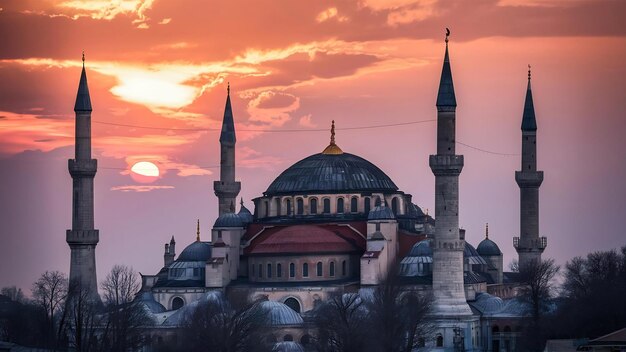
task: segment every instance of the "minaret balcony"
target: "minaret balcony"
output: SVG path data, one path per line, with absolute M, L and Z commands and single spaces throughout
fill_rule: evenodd
M 538 249 L 542 251 L 547 247 L 547 237 L 543 236 L 536 239 L 522 239 L 519 237 L 513 237 L 513 245 L 516 250 L 521 251 L 530 251 L 534 249 Z
M 66 230 L 66 242 L 71 245 L 96 245 L 99 241 L 99 230 L 92 229 L 94 230 Z
M 78 176 L 79 177 L 83 176 L 84 177 L 94 177 L 97 171 L 97 159 L 68 159 L 68 168 L 71 176 L 74 177 Z
M 435 155 L 430 155 L 429 160 L 429 164 L 432 171 L 435 176 L 457 176 L 461 173 L 464 163 L 464 159 L 463 155 L 442 155 L 439 154 Z
M 231 182 L 225 181 L 227 182 L 221 181 L 214 181 L 214 189 L 216 196 L 236 197 L 239 193 L 241 188 L 241 182 L 237 181 Z
M 543 180 L 543 171 L 515 171 L 515 179 L 517 183 L 520 188 L 534 188 L 538 187 L 542 184 Z

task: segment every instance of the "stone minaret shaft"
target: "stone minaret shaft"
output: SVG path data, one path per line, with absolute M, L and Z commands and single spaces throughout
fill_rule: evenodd
M 70 280 L 79 284 L 84 288 L 97 295 L 97 286 L 95 252 L 95 248 L 99 240 L 99 231 L 94 228 L 94 199 L 93 182 L 97 169 L 97 160 L 91 158 L 91 115 L 92 109 L 84 64 L 84 55 L 83 57 L 83 66 L 74 109 L 76 115 L 75 130 L 75 159 L 68 159 L 68 168 L 73 181 L 72 229 L 66 231 L 66 240 L 71 249 Z
M 515 178 L 520 190 L 520 237 L 514 237 L 514 244 L 519 256 L 519 263 L 520 267 L 527 265 L 534 260 L 540 260 L 542 253 L 546 246 L 547 242 L 545 237 L 539 237 L 539 188 L 543 180 L 543 171 L 537 171 L 537 159 L 536 134 L 537 128 L 534 108 L 531 87 L 531 77 L 529 69 L 528 76 L 528 83 L 521 127 L 522 133 L 522 147 L 521 170 L 515 172 Z
M 214 188 L 215 194 L 218 198 L 219 215 L 235 211 L 235 206 L 236 198 L 240 192 L 241 186 L 240 182 L 235 181 L 235 150 L 236 138 L 234 122 L 230 98 L 230 86 L 228 86 L 227 93 L 227 97 L 220 138 L 220 181 L 214 181 Z
M 455 155 L 455 117 L 456 103 L 448 51 L 448 39 L 446 35 L 446 49 L 437 101 L 437 154 L 430 156 L 429 162 L 431 169 L 435 176 L 435 236 L 433 244 L 433 291 L 435 299 L 434 315 L 442 317 L 465 315 L 471 315 L 471 311 L 466 301 L 464 288 L 463 263 L 464 239 L 460 236 L 458 215 L 459 211 L 459 192 L 458 179 L 464 164 L 463 155 Z

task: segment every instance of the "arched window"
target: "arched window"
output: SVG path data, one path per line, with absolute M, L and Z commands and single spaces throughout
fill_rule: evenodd
M 260 278 L 264 277 L 262 275 L 263 269 L 262 264 L 259 264 L 258 267 L 259 274 L 259 278 Z
M 398 200 L 395 196 L 392 200 L 392 212 L 396 215 L 398 215 Z
M 335 264 L 334 262 L 330 262 L 329 272 L 329 276 L 334 277 L 335 275 Z
M 323 213 L 325 214 L 329 214 L 330 212 L 330 200 L 329 198 L 325 198 L 324 200 L 323 198 Z
M 337 201 L 337 213 L 344 213 L 344 199 L 342 198 L 338 198 Z
M 269 207 L 269 203 L 268 201 L 264 201 L 265 215 L 264 213 L 265 217 L 268 217 L 269 215 L 270 210 Z
M 304 211 L 303 199 L 301 198 L 299 198 L 296 200 L 297 204 L 297 215 L 303 215 Z
M 289 268 L 289 275 L 291 278 L 295 277 L 295 265 L 294 263 L 290 263 Z
M 175 297 L 172 301 L 172 310 L 177 310 L 184 306 L 184 302 L 182 298 L 180 297 Z
M 436 338 L 436 347 L 443 347 L 443 337 L 442 335 L 438 335 Z
M 276 215 L 279 216 L 281 215 L 281 202 L 279 198 L 276 198 L 275 201 L 276 211 Z
M 267 265 L 267 278 L 271 278 L 272 276 L 272 265 L 273 264 L 269 263 Z
M 255 275 L 255 266 L 253 263 L 251 266 L 251 276 L 254 277 Z
M 277 266 L 277 272 L 276 274 L 277 278 L 281 278 L 282 276 L 282 267 L 281 263 L 278 263 Z
M 381 204 L 381 199 L 380 197 L 376 197 L 375 204 L 375 206 L 380 206 Z
M 368 197 L 364 199 L 364 212 L 365 214 L 369 213 L 369 212 L 371 208 L 371 199 Z
M 293 336 L 289 334 L 286 334 L 283 339 L 285 341 L 293 341 Z
M 342 262 L 342 276 L 346 276 L 347 275 L 347 271 L 346 262 L 345 260 L 343 261 Z
M 306 334 L 304 335 L 303 335 L 300 341 L 300 343 L 304 346 L 305 346 L 311 343 L 311 336 L 307 334 Z
M 302 272 L 303 277 L 308 277 L 308 263 L 304 263 L 303 266 L 303 274 Z
M 284 304 L 286 305 L 293 310 L 298 313 L 300 313 L 300 305 L 298 301 L 294 298 L 292 297 L 285 299 Z
M 310 213 L 313 214 L 317 214 L 317 199 L 315 198 L 311 198 L 310 201 Z
M 317 265 L 317 276 L 319 277 L 323 276 L 323 266 L 322 262 L 318 262 Z
M 492 333 L 498 333 L 499 331 L 499 327 L 496 325 L 495 324 L 492 328 Z
M 351 200 L 351 212 L 354 213 L 358 212 L 358 201 L 357 197 L 352 197 Z
M 286 214 L 287 216 L 291 216 L 292 214 L 291 204 L 291 200 L 289 199 L 287 199 L 286 202 Z

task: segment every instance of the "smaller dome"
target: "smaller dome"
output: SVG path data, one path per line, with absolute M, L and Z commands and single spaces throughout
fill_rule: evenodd
M 234 213 L 225 213 L 218 217 L 213 227 L 215 228 L 222 227 L 244 227 L 243 223 L 242 218 L 238 215 Z
M 477 248 L 477 252 L 482 256 L 497 256 L 502 255 L 502 253 L 499 248 L 497 244 L 493 241 L 487 238 L 482 241 L 479 244 Z
M 431 243 L 430 245 L 431 240 L 427 239 L 426 239 L 419 242 L 414 245 L 413 246 L 408 255 L 408 256 L 415 257 L 432 257 L 433 251 L 432 253 Z
M 368 215 L 368 221 L 373 220 L 391 220 L 395 219 L 395 216 L 390 208 L 383 205 L 382 205 L 374 207 L 372 210 L 371 209 Z
M 282 342 L 277 342 L 273 347 L 272 352 L 305 352 L 305 350 L 303 346 L 296 342 L 290 341 L 280 341 Z
M 242 200 L 239 213 L 237 214 L 240 218 L 244 225 L 247 225 L 253 222 L 253 216 L 251 212 L 243 205 L 243 201 Z
M 138 298 L 139 298 L 138 302 L 146 307 L 151 313 L 156 314 L 161 313 L 166 311 L 165 307 L 159 303 L 155 300 L 153 295 L 152 292 L 147 291 L 142 293 L 141 294 Z
M 420 218 L 425 215 L 424 214 L 420 208 L 415 204 L 414 203 L 410 203 L 408 207 L 408 215 L 413 218 Z
M 504 305 L 504 301 L 500 298 L 483 292 L 484 293 L 477 293 L 476 297 L 476 301 L 474 302 L 474 306 L 480 310 L 484 314 L 492 314 L 498 312 L 503 309 Z
M 468 263 L 472 265 L 476 264 L 481 265 L 485 265 L 487 264 L 485 260 L 481 257 L 477 251 L 472 245 L 467 242 L 465 242 L 464 253 L 464 257 L 468 262 Z
M 207 242 L 195 241 L 184 249 L 178 257 L 176 261 L 206 261 L 211 258 L 211 245 Z
M 286 305 L 282 303 L 274 301 L 265 301 L 260 303 L 260 308 L 268 311 L 268 317 L 270 326 L 303 325 L 303 320 L 301 316 L 296 312 L 292 309 Z

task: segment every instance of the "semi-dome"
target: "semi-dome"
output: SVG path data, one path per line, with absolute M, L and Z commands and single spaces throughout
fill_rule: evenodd
M 477 252 L 482 256 L 498 256 L 502 254 L 502 253 L 496 243 L 491 240 L 487 238 L 484 239 L 484 240 L 480 242 L 477 248 Z
M 391 208 L 382 205 L 373 208 L 368 214 L 368 221 L 371 220 L 391 220 L 395 219 L 395 216 Z
M 146 291 L 141 293 L 138 297 L 138 302 L 146 308 L 150 313 L 157 314 L 166 311 L 165 307 L 156 301 L 153 296 L 152 292 Z
M 275 343 L 273 347 L 272 352 L 305 352 L 305 351 L 304 347 L 300 344 L 296 342 L 292 341 L 282 341 Z
M 432 251 L 430 243 L 432 241 L 428 239 L 425 239 L 415 244 L 411 249 L 408 255 L 406 256 L 415 257 L 432 257 L 433 252 Z
M 244 224 L 241 217 L 237 214 L 233 213 L 227 213 L 220 215 L 216 220 L 214 226 L 214 228 L 223 227 L 242 227 L 245 225 Z
M 358 192 L 394 192 L 399 189 L 386 174 L 376 166 L 363 158 L 349 153 L 334 154 L 328 153 L 319 153 L 308 157 L 296 163 L 281 173 L 270 185 L 265 193 L 265 196 L 282 194 L 317 193 L 334 193 L 339 192 L 343 193 Z
M 474 307 L 476 307 L 481 313 L 486 314 L 492 314 L 500 311 L 504 306 L 504 301 L 500 297 L 494 296 L 490 294 L 482 292 L 476 293 L 476 299 L 473 303 Z
M 485 265 L 487 264 L 485 260 L 481 257 L 477 251 L 472 245 L 467 242 L 465 242 L 464 253 L 464 259 L 468 260 L 468 263 L 472 265 L 476 264 L 479 265 Z
M 260 303 L 260 308 L 266 310 L 268 313 L 268 318 L 270 326 L 278 326 L 299 325 L 303 325 L 303 320 L 301 316 L 295 311 L 288 306 L 282 303 L 274 301 L 265 301 Z
M 178 257 L 176 261 L 206 261 L 211 258 L 211 246 L 208 242 L 204 242 L 197 240 L 185 248 Z

